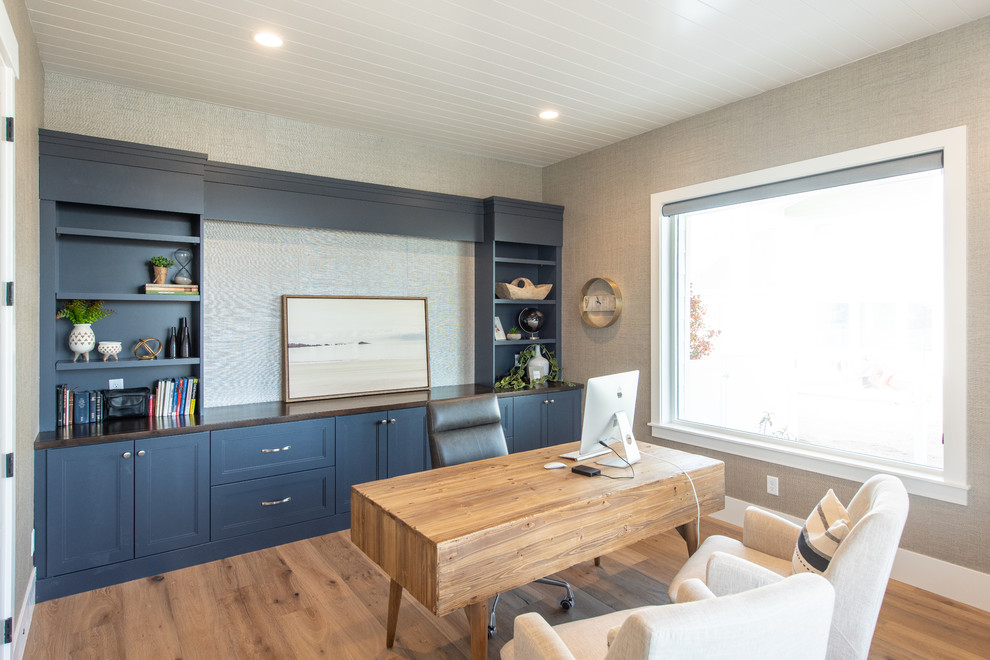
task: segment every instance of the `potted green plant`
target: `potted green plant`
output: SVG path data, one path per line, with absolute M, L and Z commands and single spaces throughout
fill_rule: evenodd
M 153 270 L 153 283 L 158 284 L 166 284 L 168 269 L 176 262 L 166 257 L 162 256 L 155 256 L 148 260 Z
M 522 336 L 520 332 L 517 328 L 513 326 L 506 334 L 506 338 L 509 340 L 519 340 Z
M 84 355 L 84 361 L 89 362 L 89 352 L 95 348 L 96 343 L 95 336 L 92 330 L 92 324 L 114 313 L 114 310 L 107 308 L 102 300 L 93 301 L 76 299 L 66 304 L 56 315 L 56 319 L 68 319 L 74 326 L 68 337 L 69 348 L 74 354 L 74 363 L 80 355 Z

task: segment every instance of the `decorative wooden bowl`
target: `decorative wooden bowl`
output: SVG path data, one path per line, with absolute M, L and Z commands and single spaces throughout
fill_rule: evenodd
M 522 277 L 514 279 L 511 283 L 495 283 L 495 293 L 497 298 L 504 299 L 514 299 L 541 300 L 545 299 L 550 292 L 553 285 L 549 284 L 534 285 L 529 279 Z

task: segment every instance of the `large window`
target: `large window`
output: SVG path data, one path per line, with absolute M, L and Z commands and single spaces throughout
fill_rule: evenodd
M 948 198 L 955 189 L 948 182 L 960 174 L 953 150 L 952 131 L 654 196 L 658 229 L 658 399 L 654 415 L 656 434 L 752 455 L 738 447 L 789 456 L 785 463 L 847 477 L 862 476 L 849 472 L 889 471 L 914 480 L 917 492 L 954 501 L 964 500 L 965 464 L 964 336 L 965 310 L 964 230 Z

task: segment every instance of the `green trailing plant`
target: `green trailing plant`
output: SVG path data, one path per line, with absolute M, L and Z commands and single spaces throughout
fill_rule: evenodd
M 531 383 L 526 379 L 526 366 L 535 355 L 540 345 L 534 344 L 527 347 L 520 352 L 517 365 L 512 368 L 508 374 L 496 382 L 494 386 L 497 391 L 515 391 L 527 389 L 532 389 L 544 384 L 551 384 L 574 385 L 572 383 L 561 379 L 559 363 L 551 350 L 544 348 L 542 352 L 550 364 L 548 376 Z
M 169 268 L 174 265 L 174 261 L 163 256 L 154 256 L 148 262 L 153 266 L 161 267 L 165 268 Z
M 93 301 L 76 299 L 68 303 L 60 310 L 56 313 L 56 319 L 67 319 L 74 324 L 91 324 L 108 316 L 115 313 L 113 309 L 106 308 L 103 300 L 97 300 Z

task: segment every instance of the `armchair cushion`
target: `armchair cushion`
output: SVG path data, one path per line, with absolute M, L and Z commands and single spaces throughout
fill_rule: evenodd
M 793 552 L 792 565 L 795 573 L 804 572 L 824 573 L 842 541 L 849 534 L 850 520 L 848 512 L 830 488 L 826 494 L 809 516 L 799 535 Z
M 784 580 L 784 576 L 745 559 L 723 552 L 714 552 L 707 563 L 705 583 L 712 594 L 718 597 L 739 593 Z M 678 593 L 677 602 L 682 602 L 681 597 L 684 590 L 683 584 Z M 685 584 L 694 580 L 688 580 Z
M 743 546 L 783 560 L 791 561 L 797 539 L 801 531 L 801 527 L 777 515 L 754 506 L 749 506 L 744 513 L 743 538 Z
M 791 561 L 795 539 L 791 539 L 789 552 L 784 559 L 748 547 L 736 540 L 724 536 L 716 535 L 707 538 L 698 550 L 687 561 L 670 584 L 668 594 L 672 601 L 677 602 L 677 595 L 680 587 L 688 578 L 696 578 L 707 582 L 708 562 L 715 552 L 721 552 L 732 555 L 761 566 L 781 576 L 787 576 L 793 573 Z

